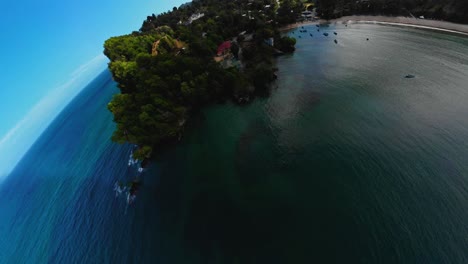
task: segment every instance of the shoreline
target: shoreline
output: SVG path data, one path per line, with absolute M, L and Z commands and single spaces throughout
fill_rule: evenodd
M 461 35 L 468 36 L 468 25 L 462 24 L 458 24 L 450 22 L 444 21 L 433 20 L 402 17 L 371 16 L 357 16 L 345 16 L 340 18 L 329 20 L 322 20 L 304 22 L 300 22 L 288 25 L 281 28 L 280 27 L 280 31 L 284 31 L 293 29 L 302 26 L 307 25 L 311 25 L 323 23 L 335 23 L 339 22 L 344 23 L 354 23 L 375 24 L 388 25 L 410 27 L 424 29 L 434 30 L 449 33 L 459 34 Z

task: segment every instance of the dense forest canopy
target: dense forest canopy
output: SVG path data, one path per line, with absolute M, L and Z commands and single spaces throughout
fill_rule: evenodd
M 128 35 L 109 38 L 104 45 L 104 54 L 110 59 L 109 68 L 122 93 L 114 96 L 108 107 L 113 114 L 117 127 L 112 139 L 120 143 L 129 142 L 140 146 L 133 156 L 141 159 L 149 156 L 154 148 L 165 142 L 179 138 L 183 132 L 185 123 L 196 110 L 205 105 L 214 102 L 221 102 L 232 99 L 236 102 L 247 102 L 256 95 L 268 93 L 269 84 L 275 79 L 273 59 L 274 54 L 294 51 L 295 39 L 281 36 L 278 27 L 284 24 L 293 22 L 302 9 L 302 2 L 293 0 L 284 0 L 281 8 L 276 0 L 239 0 L 233 1 L 211 0 L 197 0 L 159 15 L 151 15 L 146 18 L 140 30 Z
M 417 17 L 424 16 L 425 18 L 438 19 L 462 23 L 468 23 L 468 0 L 317 0 L 319 15 L 325 18 L 334 18 L 347 15 L 363 14 L 378 15 L 392 15 L 413 16 Z

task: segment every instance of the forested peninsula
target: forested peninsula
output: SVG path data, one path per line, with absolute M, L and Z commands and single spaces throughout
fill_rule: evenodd
M 134 158 L 141 159 L 148 158 L 156 147 L 181 138 L 186 123 L 194 113 L 209 104 L 230 101 L 241 104 L 248 103 L 256 96 L 268 94 L 270 85 L 276 78 L 273 56 L 294 51 L 296 39 L 281 36 L 279 30 L 280 26 L 293 22 L 302 10 L 302 2 L 267 0 L 258 1 L 240 0 L 231 1 L 213 0 L 196 0 L 162 14 L 148 16 L 139 30 L 127 35 L 109 38 L 104 45 L 104 54 L 110 59 L 109 68 L 121 92 L 114 96 L 108 107 L 113 114 L 117 127 L 111 140 L 121 143 L 128 142 L 140 146 L 134 154 Z

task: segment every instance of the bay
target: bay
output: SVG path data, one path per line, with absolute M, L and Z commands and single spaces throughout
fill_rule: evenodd
M 127 181 L 138 175 L 137 168 L 127 164 L 132 146 L 112 144 L 110 137 L 115 126 L 106 105 L 117 90 L 108 72 L 103 73 L 64 110 L 0 187 L 0 235 L 0 263 L 430 263 L 468 263 L 468 103 L 468 39 L 458 36 L 417 29 L 377 25 L 355 24 L 347 26 L 337 25 L 322 26 L 320 34 L 314 26 L 305 27 L 309 32 L 290 31 L 285 34 L 299 36 L 295 54 L 277 58 L 278 80 L 269 96 L 242 107 L 229 104 L 211 106 L 192 119 L 180 144 L 160 150 L 149 170 L 142 173 L 143 186 L 135 204 L 125 212 L 125 202 L 114 195 L 112 188 L 116 180 Z M 404 78 L 407 74 L 415 75 L 413 79 Z

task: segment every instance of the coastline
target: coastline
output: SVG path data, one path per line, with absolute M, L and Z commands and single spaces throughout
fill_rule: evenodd
M 300 23 L 296 23 L 285 26 L 279 29 L 282 31 L 293 29 L 301 26 L 308 25 L 312 25 L 320 23 L 339 23 L 337 22 L 346 23 L 355 23 L 376 24 L 389 25 L 410 27 L 433 30 L 463 35 L 468 37 L 468 25 L 452 23 L 452 22 L 433 20 L 402 17 L 372 16 L 362 16 L 356 15 L 354 16 L 345 16 L 340 18 L 329 20 L 320 20 Z

